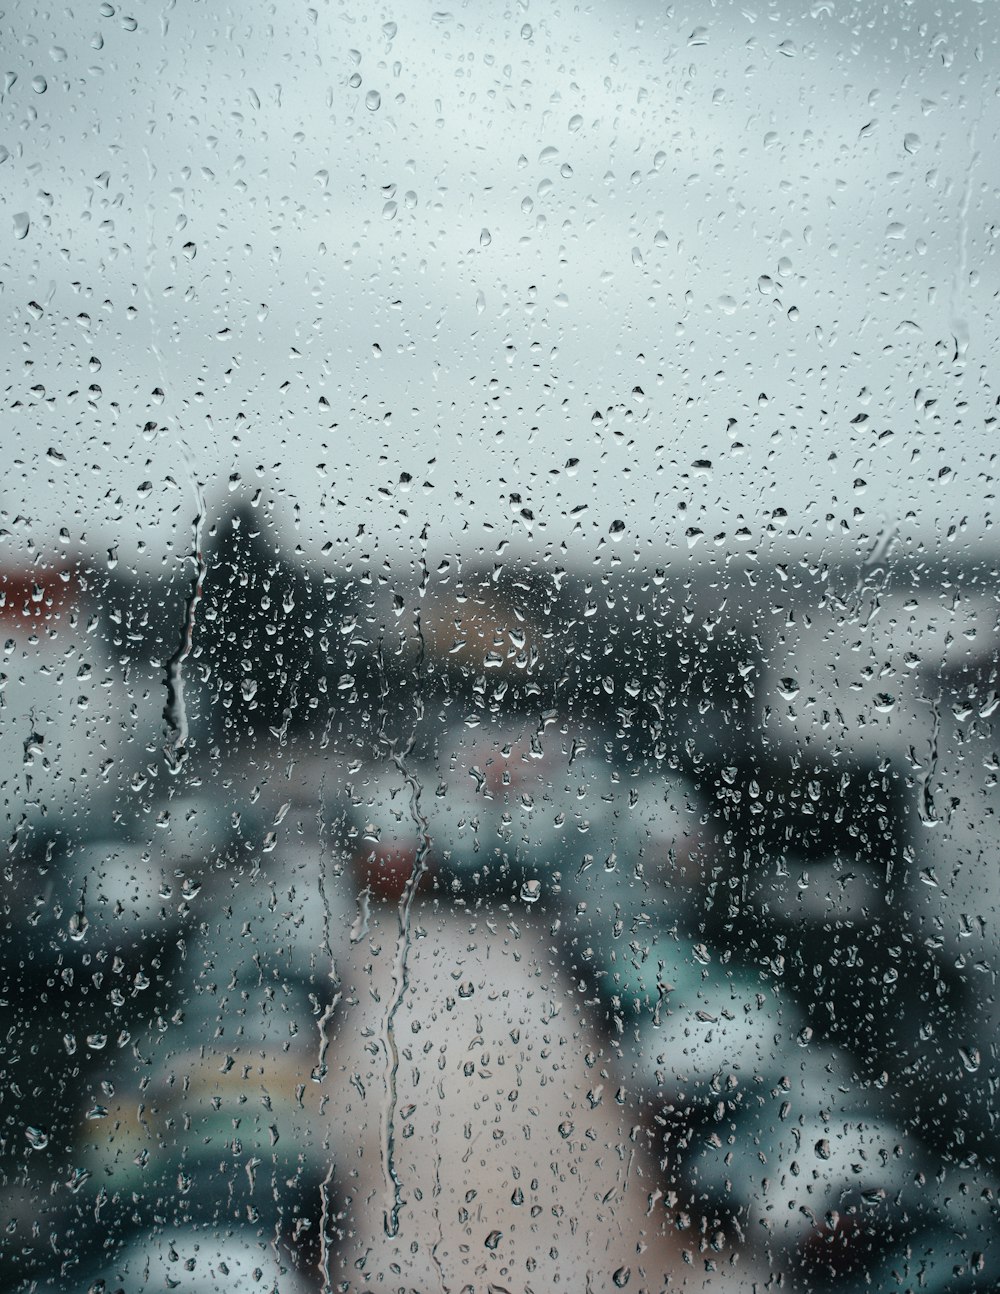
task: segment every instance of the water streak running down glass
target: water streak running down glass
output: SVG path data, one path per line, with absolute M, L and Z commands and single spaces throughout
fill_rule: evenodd
M 0 791 L 4 880 L 0 948 L 0 1294 L 66 1290 L 535 1293 L 543 1291 L 991 1291 L 1000 1284 L 997 1054 L 1000 640 L 996 373 L 1000 14 L 988 2 L 623 5 L 290 6 L 169 1 L 157 7 L 16 8 L 0 17 L 0 263 L 5 469 L 0 497 Z

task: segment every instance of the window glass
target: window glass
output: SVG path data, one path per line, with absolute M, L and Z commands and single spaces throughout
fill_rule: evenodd
M 990 3 L 539 4 L 430 6 L 114 3 L 13 8 L 1 15 L 0 184 L 4 474 L 0 499 L 0 793 L 3 881 L 0 951 L 0 1291 L 325 1291 L 996 1290 L 998 1283 L 996 1076 L 998 848 L 997 245 L 998 13 Z

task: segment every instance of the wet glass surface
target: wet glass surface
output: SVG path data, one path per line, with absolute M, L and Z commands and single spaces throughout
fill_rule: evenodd
M 996 1075 L 998 672 L 996 481 L 996 10 L 988 4 L 552 7 L 208 7 L 180 0 L 158 8 L 14 9 L 1 17 L 0 194 L 5 469 L 0 516 L 0 801 L 4 815 L 0 1010 L 0 1290 L 534 1291 L 993 1290 L 998 1282 Z

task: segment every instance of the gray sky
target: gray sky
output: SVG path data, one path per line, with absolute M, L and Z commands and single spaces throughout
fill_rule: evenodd
M 0 269 L 5 378 L 3 523 L 10 562 L 36 546 L 115 548 L 124 563 L 171 569 L 188 543 L 197 479 L 215 516 L 230 495 L 261 490 L 307 553 L 329 561 L 415 557 L 423 532 L 430 557 L 526 552 L 568 564 L 611 549 L 627 563 L 714 552 L 855 554 L 893 536 L 899 547 L 993 544 L 997 260 L 998 17 L 994 4 L 877 4 L 495 5 L 209 5 L 181 2 L 129 8 L 15 9 L 3 18 L 6 88 L 0 108 Z

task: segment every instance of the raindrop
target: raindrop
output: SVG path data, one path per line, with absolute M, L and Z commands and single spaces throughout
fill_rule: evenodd
M 529 879 L 522 884 L 521 891 L 521 898 L 528 903 L 533 903 L 537 902 L 541 895 L 541 883 L 536 879 Z

